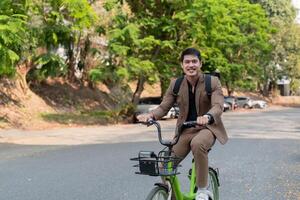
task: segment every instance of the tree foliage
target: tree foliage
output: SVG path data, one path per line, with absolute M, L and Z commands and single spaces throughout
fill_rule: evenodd
M 4 0 L 0 2 L 0 59 L 0 76 L 13 76 L 15 72 L 15 65 L 21 58 L 22 51 L 25 49 L 24 45 L 28 42 L 27 33 L 27 24 L 26 26 L 27 16 L 18 8 L 21 7 L 22 9 L 22 3 L 15 4 L 8 0 Z
M 116 60 L 114 62 L 119 68 L 110 64 L 111 67 L 103 67 L 104 70 L 110 70 L 116 72 L 121 69 L 122 75 L 131 74 L 131 78 L 138 80 L 137 91 L 137 98 L 141 93 L 144 82 L 151 80 L 155 74 L 160 80 L 163 93 L 169 82 L 170 78 L 179 75 L 181 70 L 178 59 L 181 51 L 186 48 L 192 46 L 199 48 L 203 52 L 204 64 L 204 70 L 211 71 L 217 70 L 221 72 L 224 82 L 229 90 L 232 91 L 237 87 L 242 85 L 240 80 L 247 80 L 252 81 L 259 73 L 258 62 L 261 57 L 268 54 L 270 50 L 270 46 L 268 42 L 272 29 L 263 9 L 258 5 L 251 4 L 247 1 L 230 0 L 221 2 L 216 0 L 174 1 L 150 1 L 144 2 L 132 0 L 127 2 L 131 12 L 125 13 L 120 10 L 119 14 L 115 16 L 115 21 L 110 29 L 111 36 L 109 42 L 110 55 L 114 55 Z M 150 65 L 145 65 L 145 60 Z M 126 68 L 126 63 L 130 63 Z
M 261 5 L 264 9 L 267 15 L 270 22 L 276 30 L 270 39 L 269 42 L 272 47 L 269 57 L 267 57 L 265 62 L 260 63 L 263 70 L 263 76 L 262 76 L 264 88 L 263 89 L 263 95 L 268 96 L 270 87 L 273 91 L 276 90 L 276 84 L 277 80 L 282 78 L 283 75 L 288 76 L 292 80 L 296 80 L 298 72 L 293 74 L 287 72 L 291 69 L 297 70 L 297 62 L 295 62 L 296 58 L 300 56 L 299 48 L 297 40 L 297 33 L 299 36 L 299 32 L 295 31 L 295 27 L 300 26 L 294 23 L 296 15 L 296 10 L 292 5 L 290 0 L 280 0 L 276 1 L 268 0 L 251 0 L 252 3 L 256 3 Z M 289 62 L 292 56 L 294 61 Z M 294 45 L 291 49 L 290 47 Z
M 88 35 L 87 31 L 97 20 L 96 14 L 87 0 L 48 0 L 40 3 L 38 9 L 37 15 L 40 15 L 41 22 L 40 41 L 40 45 L 45 47 L 47 50 L 42 56 L 38 55 L 37 65 L 41 68 L 36 68 L 37 72 L 31 74 L 38 74 L 42 67 L 42 72 L 49 71 L 43 74 L 53 75 L 62 74 L 61 72 L 68 73 L 68 78 L 74 80 L 75 72 L 78 68 L 78 64 L 80 63 L 80 55 L 84 46 L 80 44 Z M 56 62 L 47 62 L 43 65 L 40 63 L 41 57 L 49 59 Z M 60 49 L 65 50 L 59 55 L 58 50 Z M 67 70 L 62 70 L 65 66 L 69 66 Z M 66 62 L 66 65 L 62 66 L 62 62 Z M 58 65 L 51 65 L 61 63 Z
M 172 77 L 182 74 L 179 59 L 180 52 L 187 47 L 195 47 L 201 50 L 203 59 L 203 71 L 217 71 L 221 73 L 222 81 L 230 93 L 237 89 L 254 90 L 257 84 L 263 84 L 265 91 L 281 77 L 288 76 L 292 82 L 292 88 L 296 90 L 300 73 L 299 64 L 299 25 L 294 24 L 295 11 L 291 4 L 290 0 L 228 0 L 224 1 L 214 0 L 149 0 L 145 1 L 135 0 L 99 0 L 95 1 L 81 0 L 19 0 L 15 1 L 1 0 L 0 8 L 0 76 L 13 76 L 16 72 L 17 67 L 25 63 L 30 63 L 30 70 L 26 80 L 39 81 L 49 77 L 64 76 L 66 80 L 73 81 L 86 79 L 95 82 L 99 81 L 105 84 L 111 90 L 119 89 L 126 91 L 126 101 L 130 94 L 132 103 L 137 103 L 143 91 L 145 83 L 160 83 L 163 95 Z M 136 90 L 131 94 L 128 90 L 129 82 L 136 82 Z M 75 72 L 79 72 L 83 76 L 75 77 Z
M 257 65 L 258 61 L 263 55 L 268 54 L 270 47 L 268 41 L 270 33 L 272 30 L 263 10 L 257 5 L 252 5 L 247 1 L 243 1 L 229 0 L 227 1 L 206 0 L 194 1 L 190 9 L 186 9 L 177 14 L 178 18 L 184 19 L 189 28 L 183 41 L 192 40 L 192 44 L 195 43 L 204 53 L 204 70 L 211 71 L 220 70 L 223 82 L 231 93 L 235 88 L 241 86 L 241 80 L 247 80 L 252 81 L 259 71 Z

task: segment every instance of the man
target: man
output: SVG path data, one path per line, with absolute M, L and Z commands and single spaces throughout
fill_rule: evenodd
M 220 82 L 218 78 L 213 76 L 211 78 L 211 85 L 212 91 L 210 99 L 208 96 L 205 89 L 205 79 L 200 70 L 202 66 L 201 55 L 197 49 L 189 48 L 182 52 L 180 60 L 181 60 L 181 66 L 185 75 L 179 90 L 178 95 L 173 95 L 173 90 L 176 80 L 172 81 L 159 107 L 154 110 L 150 113 L 144 114 L 137 116 L 138 120 L 145 122 L 151 118 L 158 119 L 162 118 L 169 110 L 175 102 L 179 105 L 180 113 L 177 122 L 177 126 L 186 121 L 197 121 L 198 126 L 185 129 L 182 134 L 177 144 L 173 148 L 174 154 L 180 158 L 184 159 L 191 149 L 194 156 L 196 171 L 196 181 L 198 188 L 196 196 L 196 200 L 208 200 L 212 196 L 211 192 L 207 190 L 208 184 L 208 152 L 214 144 L 216 139 L 222 144 L 226 143 L 228 139 L 226 132 L 221 119 L 221 115 L 223 111 L 223 107 L 224 99 Z

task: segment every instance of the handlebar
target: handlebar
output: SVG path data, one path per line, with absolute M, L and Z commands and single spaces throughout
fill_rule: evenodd
M 181 125 L 187 128 L 194 127 L 197 125 L 197 121 L 189 121 L 185 122 Z
M 162 138 L 161 131 L 161 127 L 159 123 L 153 119 L 151 119 L 146 122 L 138 122 L 140 123 L 149 126 L 153 125 L 156 126 L 158 135 L 159 142 L 163 145 L 168 147 L 172 147 L 173 146 L 177 143 L 184 128 L 188 128 L 195 127 L 197 124 L 198 126 L 197 121 L 189 121 L 185 122 L 179 126 L 176 130 L 176 132 L 174 140 L 170 141 L 164 140 Z

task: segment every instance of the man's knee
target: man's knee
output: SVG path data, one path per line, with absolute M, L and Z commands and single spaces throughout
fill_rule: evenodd
M 191 147 L 192 152 L 194 153 L 199 151 L 203 153 L 207 153 L 210 148 L 206 148 L 208 147 L 206 146 L 204 141 L 198 140 L 192 140 L 190 145 Z
M 202 130 L 193 138 L 190 144 L 191 148 L 193 152 L 198 151 L 200 151 L 204 153 L 207 153 L 211 148 L 215 142 L 215 138 L 211 132 L 210 130 Z

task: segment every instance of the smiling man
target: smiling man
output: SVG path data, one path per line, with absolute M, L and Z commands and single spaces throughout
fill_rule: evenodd
M 147 122 L 150 118 L 158 119 L 162 118 L 169 110 L 175 102 L 177 102 L 180 112 L 177 122 L 177 126 L 187 121 L 197 121 L 198 127 L 185 128 L 177 144 L 173 148 L 174 154 L 182 159 L 184 159 L 191 150 L 194 156 L 196 171 L 196 178 L 198 189 L 196 197 L 196 200 L 208 200 L 209 198 L 213 199 L 211 192 L 207 190 L 208 184 L 208 152 L 215 143 L 216 138 L 222 145 L 226 143 L 228 139 L 226 132 L 221 119 L 221 115 L 223 112 L 223 107 L 224 99 L 220 82 L 218 78 L 213 76 L 211 78 L 211 87 L 212 91 L 210 99 L 208 96 L 205 89 L 205 76 L 201 71 L 202 64 L 200 52 L 194 48 L 188 48 L 183 51 L 180 58 L 181 64 L 184 74 L 185 74 L 179 89 L 178 94 L 173 93 L 176 80 L 172 81 L 159 107 L 154 110 L 150 113 L 144 114 L 137 116 L 139 121 Z

